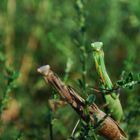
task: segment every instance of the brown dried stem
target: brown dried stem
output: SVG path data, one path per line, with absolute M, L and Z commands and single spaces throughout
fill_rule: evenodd
M 77 112 L 84 121 L 88 121 L 86 119 L 86 115 L 84 110 L 85 110 L 86 105 L 85 104 L 85 100 L 78 95 L 70 86 L 66 86 L 52 70 L 51 70 L 49 65 L 47 65 L 39 68 L 38 71 L 40 73 L 44 76 L 45 81 L 49 82 L 52 86 L 56 88 L 56 89 L 59 93 L 62 98 L 71 105 L 73 109 Z M 96 104 L 91 104 L 93 105 L 88 106 L 88 110 L 90 114 L 90 120 L 93 124 L 94 126 L 98 125 L 94 118 L 94 115 L 96 115 L 97 119 L 101 121 L 104 120 L 102 123 L 101 127 L 98 128 L 98 134 L 109 140 L 125 140 L 127 139 L 125 134 L 123 131 L 113 119 L 105 114 L 105 113 L 98 108 Z

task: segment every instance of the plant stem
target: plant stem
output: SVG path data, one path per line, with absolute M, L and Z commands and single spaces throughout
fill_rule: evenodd
M 82 88 L 84 95 L 86 92 L 86 80 L 87 68 L 87 64 L 86 62 L 87 58 L 87 54 L 85 44 L 85 32 L 86 34 L 85 26 L 85 22 L 86 18 L 85 20 L 84 7 L 84 1 L 82 0 L 76 0 L 76 7 L 77 7 L 76 9 L 78 17 L 78 23 L 77 23 L 79 28 L 78 32 L 79 38 L 79 40 L 77 40 L 80 52 L 81 56 L 80 54 L 80 59 L 82 67 L 82 79 L 83 85 L 82 83 Z
M 71 137 L 74 137 L 74 134 L 80 122 L 80 118 L 76 123 L 76 124 L 72 132 Z
M 53 137 L 53 130 L 52 117 L 52 112 L 50 108 L 50 119 L 49 124 L 50 136 L 50 140 L 54 140 Z

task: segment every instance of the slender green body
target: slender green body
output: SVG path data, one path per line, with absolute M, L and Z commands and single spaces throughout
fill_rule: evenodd
M 94 42 L 96 43 L 92 43 L 91 45 L 93 49 L 93 55 L 96 67 L 97 72 L 100 77 L 102 84 L 103 87 L 107 90 L 112 90 L 113 86 L 113 85 L 110 79 L 106 70 L 104 59 L 104 53 L 102 47 L 103 47 L 103 43 L 101 42 Z M 103 96 L 107 105 L 107 107 L 111 115 L 116 121 L 120 121 L 121 120 L 123 116 L 123 112 L 122 108 L 118 95 L 114 92 L 113 92 L 109 94 L 103 93 Z

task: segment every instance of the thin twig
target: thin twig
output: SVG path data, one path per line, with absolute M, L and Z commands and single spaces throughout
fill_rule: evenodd
M 50 131 L 50 140 L 53 140 L 53 129 L 52 120 L 49 125 Z
M 71 137 L 74 137 L 74 134 L 79 124 L 80 120 L 80 118 L 76 123 L 76 124 L 72 132 Z

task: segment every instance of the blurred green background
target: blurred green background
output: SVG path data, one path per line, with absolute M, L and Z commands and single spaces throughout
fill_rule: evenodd
M 82 13 L 84 17 L 84 35 L 80 34 L 81 20 L 79 17 L 81 16 L 76 7 L 76 3 L 79 0 L 1 0 L 0 3 L 0 77 L 0 98 L 2 103 L 4 91 L 8 88 L 8 83 L 6 77 L 7 73 L 10 74 L 17 70 L 20 74 L 19 78 L 15 80 L 16 85 L 10 90 L 6 96 L 6 104 L 1 114 L 2 118 L 0 129 L 0 139 L 5 140 L 50 140 L 50 121 L 53 120 L 53 134 L 55 140 L 65 140 L 70 136 L 78 117 L 71 107 L 67 105 L 63 107 L 59 107 L 54 113 L 50 111 L 48 100 L 57 96 L 48 84 L 46 85 L 42 78 L 36 71 L 38 67 L 47 64 L 49 64 L 52 68 L 66 83 L 71 85 L 75 88 L 80 91 L 80 90 L 76 81 L 82 77 L 81 48 L 84 45 L 86 54 L 85 60 L 87 73 L 86 78 L 86 82 L 94 86 L 94 87 L 98 86 L 98 78 L 96 74 L 95 67 L 90 49 L 90 44 L 95 41 L 102 41 L 104 44 L 105 57 L 107 69 L 111 78 L 115 82 L 120 79 L 122 71 L 133 72 L 135 75 L 140 73 L 140 10 L 140 0 L 84 0 L 83 10 Z M 139 123 L 140 119 L 140 95 L 139 97 L 140 89 L 137 85 L 134 89 L 130 90 L 126 89 L 121 91 L 120 96 L 125 113 L 125 117 L 121 125 L 125 130 L 131 140 L 136 140 L 140 139 L 140 127 Z M 100 98 L 97 94 L 96 102 L 101 108 Z M 82 44 L 82 39 L 85 42 Z

